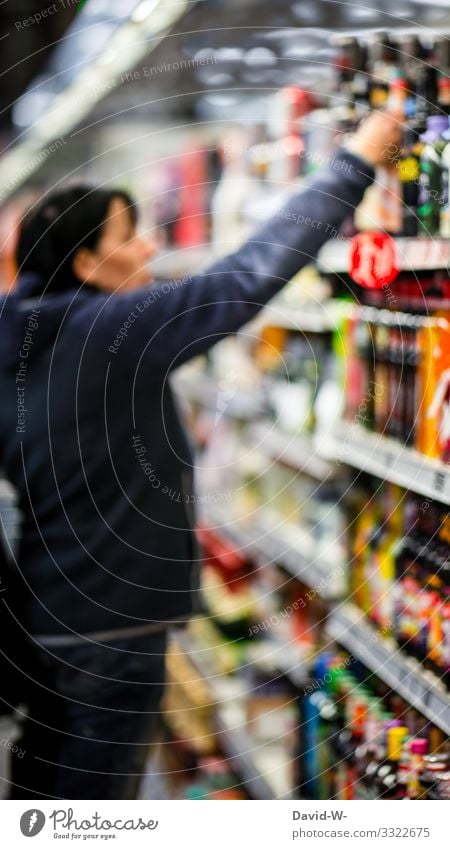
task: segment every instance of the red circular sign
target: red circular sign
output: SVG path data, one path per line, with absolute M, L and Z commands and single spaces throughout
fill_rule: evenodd
M 371 289 L 379 289 L 394 281 L 399 273 L 397 247 L 393 238 L 387 234 L 380 232 L 365 232 L 357 235 L 352 241 L 350 248 L 349 273 L 353 280 L 363 287 Z

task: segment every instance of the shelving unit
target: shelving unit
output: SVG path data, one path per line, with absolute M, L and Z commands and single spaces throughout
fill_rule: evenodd
M 315 545 L 307 531 L 291 526 L 273 512 L 263 511 L 258 519 L 247 519 L 240 521 L 215 507 L 203 512 L 202 521 L 215 529 L 240 549 L 246 552 L 260 564 L 264 564 L 270 561 L 276 563 L 292 576 L 314 589 L 321 598 L 330 600 L 341 596 L 344 588 L 341 582 L 342 572 L 334 565 L 314 556 Z M 278 525 L 283 530 L 271 530 Z
M 217 414 L 230 416 L 247 421 L 252 421 L 259 415 L 264 408 L 264 400 L 261 394 L 255 393 L 249 395 L 239 390 L 228 400 L 224 412 L 219 405 L 219 395 L 220 389 L 219 382 L 209 375 L 200 373 L 194 376 L 179 374 L 173 379 L 173 387 L 178 396 L 192 403 L 201 405 Z
M 433 673 L 423 670 L 417 661 L 403 653 L 392 640 L 384 638 L 366 619 L 361 611 L 351 604 L 338 604 L 330 610 L 327 620 L 327 630 L 330 636 L 344 647 L 408 702 L 450 736 L 450 696 Z M 286 540 L 278 539 L 275 543 L 273 535 L 268 535 L 260 542 L 254 542 L 260 528 L 240 532 L 234 523 L 232 530 L 225 524 L 220 526 L 220 532 L 234 543 L 245 548 L 255 557 L 266 562 L 270 559 L 292 573 L 290 555 L 297 558 L 299 553 L 286 552 Z M 297 686 L 305 683 L 302 671 L 277 660 L 277 665 Z M 320 580 L 316 564 L 311 570 L 293 573 L 311 587 Z M 216 511 L 208 516 L 217 524 L 219 518 Z M 330 595 L 321 591 L 320 596 L 331 601 Z
M 217 736 L 221 747 L 229 760 L 234 771 L 242 778 L 248 792 L 255 800 L 271 800 L 277 798 L 276 793 L 269 780 L 265 778 L 255 761 L 253 751 L 258 747 L 252 746 L 251 740 L 239 725 L 232 725 L 227 718 L 226 710 L 218 706 L 215 713 L 215 721 Z M 211 668 L 211 663 L 204 659 L 205 650 L 195 644 L 193 640 L 181 631 L 176 631 L 175 643 L 186 655 L 207 686 L 214 701 L 221 701 L 217 683 L 221 674 Z
M 363 613 L 351 604 L 344 604 L 331 612 L 327 621 L 327 629 L 331 637 L 337 641 L 388 685 L 437 726 L 450 736 L 450 697 L 435 675 L 424 670 L 417 661 L 405 655 L 395 644 L 393 640 L 386 639 L 377 632 L 376 627 L 368 622 Z
M 317 452 L 326 460 L 350 465 L 357 469 L 374 475 L 425 497 L 438 500 L 450 506 L 450 467 L 442 462 L 427 457 L 414 450 L 403 446 L 395 440 L 381 435 L 368 432 L 355 423 L 341 423 L 331 436 L 321 438 L 316 445 Z
M 437 238 L 394 238 L 397 249 L 398 267 L 400 271 L 421 271 L 446 269 L 450 261 L 450 244 L 448 240 Z M 318 259 L 318 267 L 324 274 L 343 274 L 348 273 L 349 265 L 349 257 L 351 240 L 337 239 L 328 242 L 321 250 Z
M 312 436 L 308 434 L 294 435 L 286 433 L 280 430 L 275 423 L 266 419 L 250 424 L 245 434 L 250 444 L 257 447 L 259 451 L 271 459 L 287 465 L 296 470 L 323 482 L 336 478 L 338 469 L 333 461 L 329 462 L 320 455 Z

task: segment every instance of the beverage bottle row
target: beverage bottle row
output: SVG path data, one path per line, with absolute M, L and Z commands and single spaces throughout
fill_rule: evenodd
M 336 63 L 337 83 L 334 101 L 338 106 L 331 110 L 339 117 L 345 114 L 348 131 L 370 108 L 394 110 L 406 126 L 401 146 L 394 145 L 388 149 L 393 168 L 379 172 L 375 200 L 368 217 L 372 219 L 370 229 L 382 229 L 393 234 L 413 237 L 418 235 L 450 237 L 449 173 L 450 165 L 450 133 L 448 117 L 450 113 L 450 45 L 448 39 L 440 38 L 426 44 L 415 36 L 402 36 L 394 42 L 385 34 L 380 34 L 371 39 L 364 41 L 346 37 L 336 39 L 338 51 Z
M 449 686 L 450 682 L 450 520 L 447 509 L 386 482 L 382 487 L 361 492 L 357 517 L 352 527 L 351 560 L 351 598 L 375 624 L 383 636 L 393 636 L 398 644 L 406 653 L 415 657 Z
M 395 234 L 414 237 L 419 234 L 429 237 L 440 236 L 447 239 L 450 235 L 450 209 L 449 186 L 450 154 L 450 133 L 448 116 L 440 114 L 428 116 L 426 130 L 421 134 L 411 127 L 405 130 L 403 148 L 396 161 L 397 169 L 389 187 L 393 192 L 393 204 L 397 203 L 398 216 L 396 221 L 387 221 L 387 230 Z
M 307 799 L 365 800 L 382 799 L 447 799 L 450 792 L 450 756 L 448 744 L 443 734 L 397 697 L 361 682 L 361 669 L 357 676 L 350 668 L 351 658 L 336 656 L 325 651 L 317 658 L 310 681 L 300 698 L 301 728 L 297 773 L 300 797 Z
M 396 439 L 401 443 L 415 448 L 430 457 L 450 462 L 450 324 L 442 311 L 430 317 L 369 308 L 356 310 L 344 322 L 340 329 L 346 353 L 345 373 L 346 418 L 350 423 Z
M 436 111 L 442 114 L 450 114 L 450 45 L 446 37 L 425 40 L 415 35 L 400 35 L 394 39 L 387 34 L 381 32 L 364 39 L 345 36 L 333 38 L 336 49 L 336 97 L 340 97 L 340 110 L 346 109 L 349 123 L 354 122 L 365 115 L 368 108 L 378 109 L 387 107 L 401 113 L 411 127 L 423 128 L 428 117 Z

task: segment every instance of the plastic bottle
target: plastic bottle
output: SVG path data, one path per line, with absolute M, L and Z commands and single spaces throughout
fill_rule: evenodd
M 401 232 L 403 236 L 408 237 L 418 236 L 418 216 L 420 169 L 420 158 L 424 145 L 413 128 L 406 127 L 404 136 L 402 153 L 398 163 L 398 170 L 401 188 L 402 216 L 402 223 Z
M 440 235 L 444 238 L 450 238 L 450 128 L 443 132 L 443 137 L 446 143 L 442 151 L 441 160 L 442 173 L 441 176 L 441 196 L 440 219 Z
M 408 734 L 408 727 L 401 725 L 386 728 L 386 752 L 387 756 L 386 760 L 382 763 L 377 771 L 375 782 L 378 790 L 378 798 L 383 799 L 400 799 L 405 798 L 405 787 L 400 781 L 399 771 L 404 741 Z
M 411 739 L 409 746 L 410 758 L 410 765 L 407 780 L 407 794 L 409 799 L 417 799 L 420 794 L 420 790 L 419 777 L 423 767 L 424 758 L 428 752 L 428 741 L 423 738 Z
M 440 604 L 442 635 L 442 642 L 440 647 L 439 662 L 439 673 L 448 689 L 450 689 L 450 566 L 448 561 L 444 570 L 442 592 Z
M 438 235 L 440 230 L 440 221 L 442 186 L 442 154 L 446 145 L 446 141 L 442 135 L 448 128 L 448 121 L 446 117 L 441 115 L 432 115 L 427 120 L 427 131 L 420 137 L 424 144 L 420 160 L 420 183 L 418 216 L 419 214 L 419 229 L 428 236 Z

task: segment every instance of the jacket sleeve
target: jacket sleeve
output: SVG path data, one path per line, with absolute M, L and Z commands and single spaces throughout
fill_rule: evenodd
M 107 347 L 112 359 L 125 357 L 135 362 L 137 356 L 153 376 L 174 368 L 196 355 L 204 352 L 226 335 L 233 333 L 253 318 L 257 313 L 300 269 L 311 261 L 332 233 L 357 206 L 374 178 L 374 172 L 370 165 L 344 149 L 340 149 L 326 170 L 306 189 L 295 195 L 238 250 L 215 263 L 204 272 L 184 279 L 152 284 L 124 295 L 113 295 L 100 303 L 95 321 L 97 339 Z

